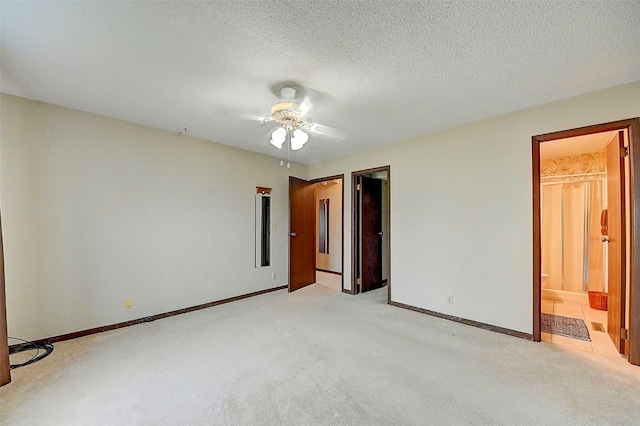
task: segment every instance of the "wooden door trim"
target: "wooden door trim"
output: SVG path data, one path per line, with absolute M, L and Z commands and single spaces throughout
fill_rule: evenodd
M 6 311 L 5 275 L 4 270 L 4 263 L 3 244 L 1 218 L 0 221 L 0 387 L 11 382 L 10 365 L 8 342 L 8 335 Z
M 630 276 L 631 287 L 630 291 L 629 328 L 629 362 L 635 365 L 640 365 L 640 222 L 640 117 L 630 120 L 628 129 L 630 164 L 630 180 L 628 183 L 630 190 L 630 223 L 626 225 L 629 226 L 631 231 Z
M 626 283 L 627 277 L 627 234 L 628 224 L 626 224 L 626 187 L 627 189 L 624 150 L 624 131 L 618 131 L 614 137 L 609 141 L 606 148 L 607 180 L 607 234 L 612 238 L 608 245 L 608 296 L 607 333 L 615 344 L 617 350 L 623 354 L 628 354 L 627 340 L 621 338 L 621 329 L 626 325 L 627 287 Z M 611 270 L 614 265 L 616 270 Z M 617 259 L 617 263 L 611 259 Z
M 352 172 L 351 181 L 352 186 L 351 209 L 351 215 L 352 219 L 351 228 L 351 240 L 352 245 L 351 254 L 351 287 L 350 294 L 354 295 L 358 294 L 357 289 L 357 274 L 356 270 L 359 266 L 356 260 L 356 249 L 358 245 L 358 236 L 356 231 L 358 226 L 359 210 L 357 200 L 357 178 L 360 174 L 356 172 Z
M 341 194 L 342 198 L 341 225 L 341 271 L 339 274 L 341 277 L 341 288 L 342 292 L 350 292 L 344 288 L 344 215 L 344 192 L 345 194 L 344 186 L 345 188 L 344 173 L 339 175 L 334 175 L 310 180 L 310 182 L 315 183 L 319 183 L 323 182 L 337 179 L 341 179 L 342 183 L 342 188 Z M 315 268 L 318 270 L 330 273 L 337 274 L 333 271 L 326 271 L 321 269 Z
M 377 172 L 386 171 L 387 175 L 387 211 L 388 215 L 387 220 L 387 226 L 385 231 L 389 242 L 389 249 L 386 261 L 388 278 L 387 283 L 387 303 L 391 303 L 391 222 L 391 176 L 390 165 L 386 165 L 352 172 L 351 177 L 351 189 L 352 193 L 351 202 L 351 215 L 352 219 L 351 224 L 351 289 L 350 294 L 356 295 L 356 258 L 355 254 L 356 240 L 355 230 L 357 225 L 358 218 L 356 200 L 356 186 L 357 176 L 366 175 Z
M 533 340 L 537 342 L 541 341 L 541 239 L 541 205 L 540 201 L 541 197 L 540 190 L 540 148 L 539 144 L 543 142 L 535 136 L 532 139 L 532 170 L 533 176 L 532 180 L 533 186 L 533 334 Z
M 629 363 L 640 366 L 640 222 L 635 218 L 640 218 L 640 172 L 640 118 L 629 119 L 538 135 L 532 137 L 533 235 L 533 337 L 536 342 L 541 340 L 540 310 L 541 302 L 541 243 L 540 236 L 541 232 L 540 223 L 540 143 L 594 133 L 612 131 L 627 130 L 629 142 L 630 170 L 630 179 L 628 183 L 630 191 L 630 222 L 627 226 L 631 235 L 631 265 L 629 269 L 630 279 L 629 322 L 628 326 L 629 332 Z

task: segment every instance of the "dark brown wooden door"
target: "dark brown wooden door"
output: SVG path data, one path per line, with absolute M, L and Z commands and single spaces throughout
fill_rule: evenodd
M 364 292 L 376 289 L 382 287 L 382 239 L 383 235 L 382 224 L 382 180 L 361 176 L 359 176 L 361 189 L 360 204 L 361 231 L 361 291 Z
M 289 177 L 289 184 L 290 221 L 289 238 L 289 292 L 297 290 L 315 282 L 316 278 L 315 227 L 314 183 L 293 177 Z
M 609 142 L 606 149 L 607 161 L 607 185 L 608 247 L 608 333 L 620 353 L 625 353 L 625 344 L 621 337 L 621 330 L 625 323 L 626 287 L 626 234 L 625 230 L 624 163 L 624 158 L 622 154 L 624 149 L 624 140 L 623 133 L 619 132 L 617 136 Z
M 10 362 L 8 350 L 7 324 L 6 317 L 5 279 L 4 274 L 3 244 L 1 226 L 0 222 L 0 386 L 3 386 L 11 381 L 10 368 Z

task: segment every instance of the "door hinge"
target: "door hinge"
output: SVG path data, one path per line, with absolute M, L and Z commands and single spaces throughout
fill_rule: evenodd
M 628 157 L 629 155 L 629 148 L 627 147 L 623 147 L 623 150 L 621 152 L 621 157 Z
M 359 191 L 361 190 L 361 184 L 357 184 L 356 186 L 356 190 Z
M 628 329 L 622 327 L 620 335 L 621 339 L 628 339 Z
M 361 278 L 357 278 L 356 280 L 356 284 L 361 285 L 362 283 L 362 282 Z

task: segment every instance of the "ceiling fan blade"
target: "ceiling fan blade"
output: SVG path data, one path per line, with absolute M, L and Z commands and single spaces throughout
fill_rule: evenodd
M 274 121 L 273 117 L 256 116 L 252 116 L 247 118 L 248 120 L 262 123 L 263 124 L 268 123 Z
M 314 89 L 304 87 L 300 89 L 302 102 L 308 102 L 314 113 L 333 106 L 337 103 L 337 99 L 332 95 L 328 93 Z
M 303 101 L 301 102 L 299 107 L 298 109 L 301 116 L 304 117 L 309 111 L 312 107 L 312 103 L 308 97 L 305 97 Z
M 326 137 L 335 141 L 343 140 L 347 136 L 343 132 L 335 128 L 328 126 L 316 123 L 307 123 L 308 125 L 307 130 L 311 133 Z

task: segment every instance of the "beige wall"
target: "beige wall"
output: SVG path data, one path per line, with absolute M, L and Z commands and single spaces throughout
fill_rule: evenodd
M 1 100 L 1 195 L 5 251 L 7 311 L 10 335 L 26 339 L 37 339 L 134 319 L 286 284 L 288 258 L 288 174 L 308 179 L 308 167 L 294 163 L 290 169 L 279 167 L 277 159 L 198 139 L 78 111 L 3 94 Z M 256 186 L 272 187 L 272 220 L 277 226 L 272 232 L 272 267 L 254 268 L 254 198 Z M 124 298 L 133 298 L 133 309 L 124 310 Z
M 11 336 L 35 339 L 133 319 L 285 284 L 287 269 L 287 170 L 280 168 L 273 158 L 155 129 L 2 94 L 0 164 L 0 194 L 3 210 L 8 324 Z M 531 136 L 550 132 L 640 116 L 640 81 L 516 112 L 311 166 L 293 165 L 291 174 L 304 178 L 344 174 L 346 188 L 351 188 L 350 172 L 390 164 L 391 290 L 394 301 L 528 333 L 532 332 L 532 211 Z M 253 196 L 257 185 L 273 187 L 273 267 L 254 268 Z M 350 277 L 351 229 L 345 226 L 344 275 Z M 345 190 L 344 223 L 351 224 L 351 192 Z M 124 298 L 134 298 L 134 309 L 123 309 Z M 454 294 L 454 304 L 447 304 L 448 294 Z
M 318 249 L 319 221 L 318 213 L 316 216 L 316 250 L 317 254 L 316 263 L 316 268 L 336 272 L 342 272 L 342 180 L 340 179 L 338 184 L 333 181 L 328 181 L 326 186 L 316 182 L 315 187 L 316 200 L 315 204 L 316 214 L 319 206 L 319 200 L 324 199 L 329 199 L 329 254 L 320 253 Z
M 640 116 L 640 81 L 628 84 L 510 113 L 448 130 L 310 166 L 311 178 L 345 173 L 345 187 L 351 187 L 350 172 L 389 164 L 391 168 L 390 192 L 391 200 L 391 300 L 443 313 L 528 333 L 532 333 L 532 153 L 532 136 L 567 129 Z M 345 191 L 345 206 L 351 206 L 351 193 Z M 345 207 L 345 223 L 351 223 L 351 212 Z M 351 248 L 348 243 L 345 247 L 345 259 L 350 259 Z M 345 241 L 351 241 L 350 228 L 345 226 Z M 350 262 L 345 262 L 345 276 L 350 277 Z M 447 304 L 448 294 L 454 295 L 454 304 Z M 350 288 L 350 281 L 345 279 L 345 288 Z

